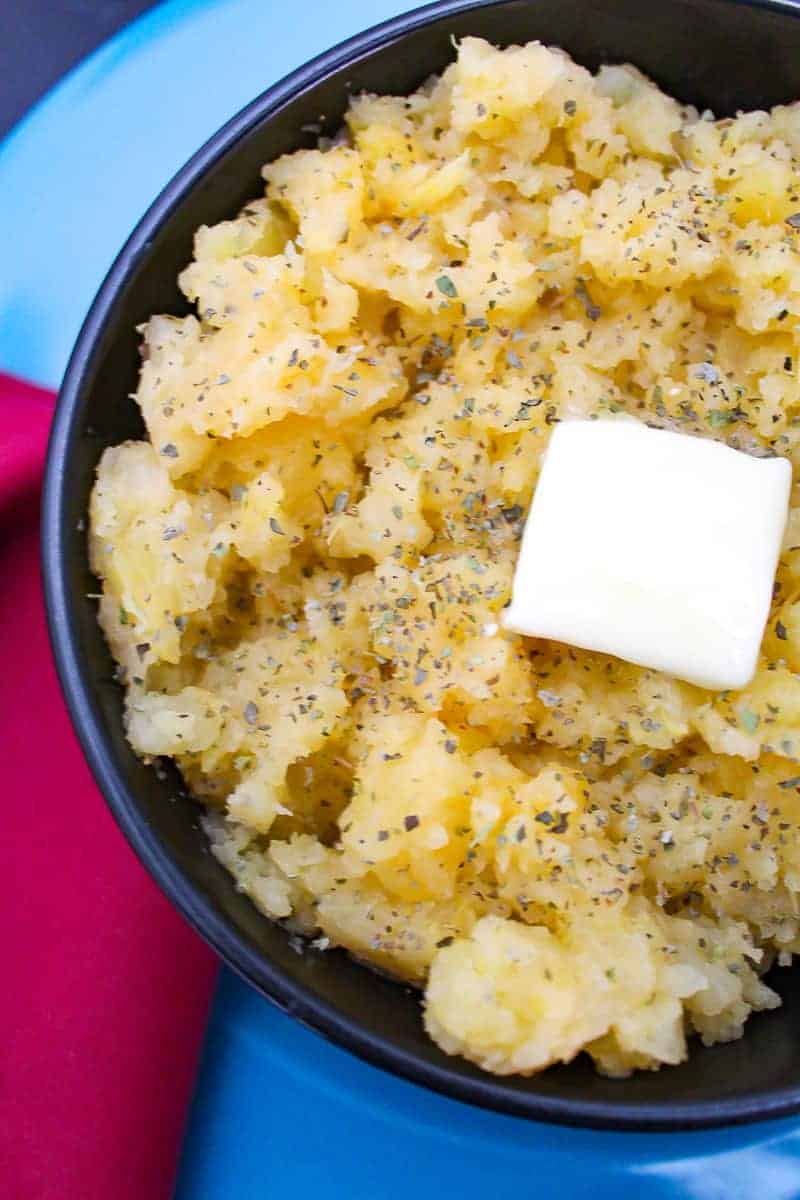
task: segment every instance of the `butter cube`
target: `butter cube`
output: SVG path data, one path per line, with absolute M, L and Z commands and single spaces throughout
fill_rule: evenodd
M 770 605 L 777 562 L 786 523 L 792 465 L 784 458 L 757 458 L 708 439 L 653 429 L 629 418 L 559 423 L 552 435 L 527 520 L 513 584 L 513 599 L 502 620 L 509 630 L 607 653 L 711 689 L 740 689 L 752 679 Z

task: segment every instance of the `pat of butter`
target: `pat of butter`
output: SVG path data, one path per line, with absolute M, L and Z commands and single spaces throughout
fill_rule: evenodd
M 771 601 L 775 572 L 786 521 L 791 479 L 791 464 L 784 458 L 757 458 L 708 439 L 649 428 L 635 420 L 564 421 L 552 433 L 525 529 L 513 584 L 513 600 L 502 621 L 512 631 L 608 653 L 712 689 L 740 689 L 752 678 Z

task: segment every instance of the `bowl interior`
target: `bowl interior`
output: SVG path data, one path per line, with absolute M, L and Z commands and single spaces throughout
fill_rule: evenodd
M 751 1019 L 744 1039 L 728 1046 L 695 1047 L 687 1064 L 617 1083 L 598 1077 L 585 1058 L 532 1079 L 487 1077 L 462 1059 L 448 1059 L 423 1033 L 418 998 L 408 989 L 370 972 L 340 952 L 294 951 L 285 932 L 261 917 L 207 850 L 195 807 L 171 767 L 158 774 L 138 761 L 126 743 L 122 726 L 122 693 L 98 625 L 83 522 L 97 459 L 106 446 L 143 433 L 141 418 L 127 395 L 135 389 L 139 360 L 135 327 L 153 312 L 187 312 L 175 278 L 190 257 L 194 228 L 231 216 L 261 189 L 260 166 L 278 155 L 315 142 L 302 126 L 321 120 L 325 133 L 337 130 L 350 93 L 365 90 L 406 94 L 452 58 L 451 37 L 475 34 L 502 45 L 537 38 L 563 47 L 589 69 L 609 61 L 631 61 L 679 99 L 726 116 L 741 108 L 762 108 L 800 96 L 800 11 L 788 5 L 753 5 L 725 0 L 662 0 L 657 6 L 628 0 L 503 0 L 495 4 L 444 3 L 400 19 L 325 56 L 257 100 L 208 144 L 161 196 L 122 252 L 87 320 L 66 376 L 51 445 L 44 509 L 44 567 L 53 641 L 70 708 L 89 760 L 121 826 L 162 887 L 229 963 L 283 1008 L 372 1061 L 463 1099 L 526 1116 L 617 1128 L 683 1128 L 754 1119 L 800 1109 L 800 971 L 782 971 L 772 980 L 787 1002 L 780 1011 Z

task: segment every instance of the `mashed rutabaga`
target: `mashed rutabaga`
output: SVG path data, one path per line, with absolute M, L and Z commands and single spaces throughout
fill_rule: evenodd
M 759 976 L 800 946 L 800 506 L 793 508 L 758 673 L 744 692 L 713 694 L 616 660 L 503 632 L 500 627 L 525 516 L 552 425 L 563 417 L 628 412 L 646 421 L 800 461 L 800 106 L 717 121 L 671 100 L 630 67 L 603 67 L 596 77 L 539 43 L 503 50 L 466 38 L 453 65 L 409 98 L 356 97 L 341 138 L 266 166 L 266 192 L 235 219 L 197 231 L 194 260 L 179 279 L 196 315 L 148 322 L 137 397 L 150 437 L 105 451 L 91 503 L 92 558 L 103 585 L 100 618 L 126 684 L 128 737 L 141 756 L 174 756 L 191 790 L 206 803 L 213 850 L 263 913 L 425 987 L 425 1026 L 440 1045 L 497 1072 L 531 1072 L 586 1049 L 605 1073 L 681 1061 L 691 1030 L 710 1042 L 739 1037 L 748 1014 L 779 1002 Z M 586 511 L 586 538 L 604 536 Z

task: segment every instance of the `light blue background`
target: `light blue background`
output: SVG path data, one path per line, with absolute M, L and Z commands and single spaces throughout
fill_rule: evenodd
M 182 1162 L 177 1200 L 261 1200 L 289 1189 L 292 1200 L 323 1196 L 335 1200 L 473 1200 L 523 1200 L 541 1196 L 564 1200 L 635 1200 L 796 1200 L 800 1195 L 800 1121 L 787 1121 L 714 1133 L 671 1135 L 600 1134 L 525 1123 L 449 1101 L 362 1064 L 287 1018 L 223 970 L 212 1016 Z M 214 130 L 265 87 L 330 45 L 402 10 L 405 5 L 384 0 L 310 0 L 278 6 L 263 0 L 170 0 L 115 38 L 63 81 L 0 148 L 0 368 L 53 388 L 58 385 L 81 321 L 109 264 L 141 214 L 172 174 Z

